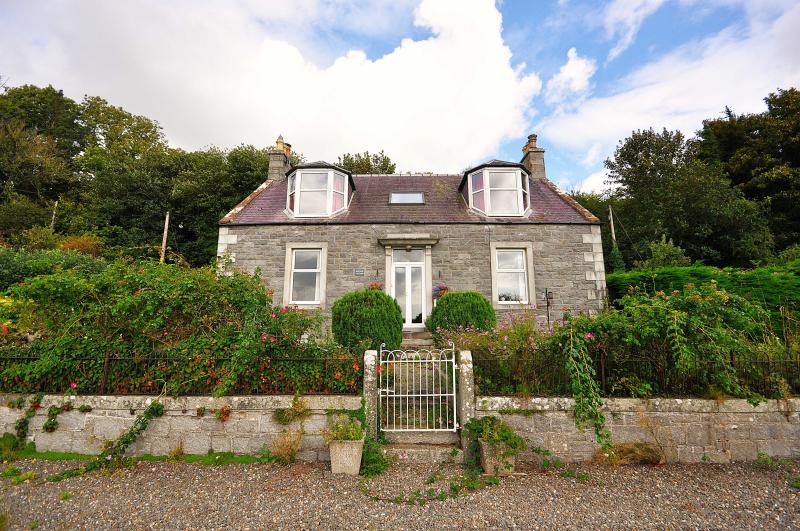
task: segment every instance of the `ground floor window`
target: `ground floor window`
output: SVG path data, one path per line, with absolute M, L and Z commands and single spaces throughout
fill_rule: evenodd
M 287 244 L 286 259 L 286 277 L 284 283 L 284 304 L 289 305 L 318 307 L 325 303 L 325 286 L 327 245 L 320 243 L 298 243 L 296 244 Z
M 520 303 L 524 304 L 528 303 L 526 258 L 524 249 L 499 249 L 495 254 L 497 266 L 496 272 L 497 280 L 498 302 L 503 303 Z
M 532 306 L 535 300 L 533 283 L 532 244 L 525 242 L 492 242 L 491 247 L 493 301 L 496 307 L 502 308 L 507 306 L 520 305 Z

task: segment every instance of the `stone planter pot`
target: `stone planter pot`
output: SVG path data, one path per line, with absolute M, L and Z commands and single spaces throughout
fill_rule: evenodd
M 333 440 L 329 441 L 329 446 L 331 461 L 331 467 L 332 473 L 337 474 L 358 475 L 360 468 L 364 443 L 364 438 L 357 440 Z
M 502 443 L 493 445 L 480 440 L 479 441 L 481 466 L 485 473 L 500 476 L 509 476 L 513 474 L 515 463 L 515 456 L 502 456 L 507 450 L 506 445 Z

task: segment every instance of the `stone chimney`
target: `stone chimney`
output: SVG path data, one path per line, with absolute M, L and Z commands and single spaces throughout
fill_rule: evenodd
M 537 134 L 529 134 L 527 144 L 522 148 L 523 156 L 521 163 L 530 173 L 533 179 L 546 179 L 544 159 L 544 154 L 545 150 L 537 146 Z
M 269 156 L 268 179 L 277 182 L 286 178 L 286 172 L 290 167 L 291 145 L 284 142 L 283 137 L 279 135 L 275 143 L 274 147 L 270 148 L 268 152 Z

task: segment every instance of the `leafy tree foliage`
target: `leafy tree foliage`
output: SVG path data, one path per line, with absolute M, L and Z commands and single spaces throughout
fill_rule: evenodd
M 612 158 L 606 161 L 610 182 L 616 187 L 612 194 L 622 200 L 619 217 L 625 220 L 631 239 L 641 248 L 665 234 L 679 246 L 686 249 L 691 258 L 716 263 L 748 265 L 751 261 L 765 259 L 771 255 L 772 239 L 761 205 L 744 197 L 740 190 L 732 187 L 721 166 L 700 160 L 694 142 L 686 140 L 681 133 L 664 130 L 660 133 L 650 129 L 636 132 L 619 144 Z
M 726 107 L 725 117 L 705 121 L 699 135 L 700 140 L 698 148 L 699 158 L 710 163 L 720 163 L 724 171 L 735 187 L 741 189 L 745 197 L 758 202 L 766 208 L 777 248 L 782 249 L 800 241 L 800 136 L 800 92 L 795 87 L 773 93 L 766 97 L 767 110 L 763 113 L 738 115 Z
M 661 267 L 678 266 L 685 266 L 690 265 L 691 261 L 685 254 L 684 250 L 674 244 L 672 239 L 667 240 L 663 234 L 660 240 L 648 243 L 649 251 L 649 257 L 645 260 L 635 262 L 636 269 L 641 270 L 653 270 Z M 615 273 L 624 271 L 620 271 L 614 270 Z
M 338 165 L 354 174 L 391 174 L 395 172 L 396 168 L 396 164 L 382 150 L 376 154 L 370 154 L 367 150 L 362 154 L 358 153 L 352 154 L 346 153 L 338 158 L 337 166 Z
M 31 85 L 8 88 L 0 98 L 0 122 L 18 121 L 24 124 L 34 134 L 41 134 L 53 141 L 60 156 L 66 160 L 79 154 L 85 146 L 88 138 L 88 130 L 82 119 L 82 108 L 73 100 L 65 96 L 61 90 L 57 90 L 51 86 L 42 88 Z

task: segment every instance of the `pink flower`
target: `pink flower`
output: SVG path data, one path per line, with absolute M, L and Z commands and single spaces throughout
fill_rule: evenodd
M 275 341 L 276 343 L 276 338 L 274 337 L 270 337 L 270 342 L 274 343 Z
M 271 318 L 275 318 L 277 314 L 276 313 L 272 313 L 271 316 Z
M 139 269 L 138 272 L 139 273 L 143 273 L 144 271 L 143 269 Z
M 107 455 L 105 459 L 108 461 L 109 461 L 113 458 L 112 457 L 111 455 Z
M 288 306 L 286 306 L 281 309 L 281 313 L 285 314 L 288 310 Z
M 70 386 L 72 389 L 76 389 L 77 387 L 77 383 L 75 382 L 70 382 Z
M 268 338 L 269 337 L 265 334 L 261 334 L 263 335 L 261 337 L 262 341 L 266 341 Z
M 592 332 L 587 332 L 584 337 L 589 340 L 593 339 L 594 335 Z

